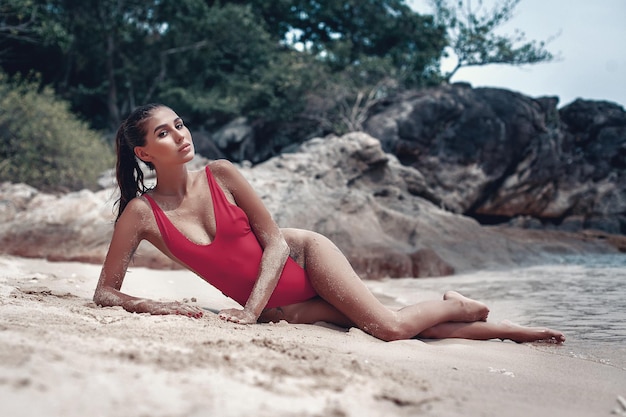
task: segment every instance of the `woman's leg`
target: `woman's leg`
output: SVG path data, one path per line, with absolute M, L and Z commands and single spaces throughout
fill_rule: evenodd
M 308 231 L 303 247 L 304 263 L 310 280 L 317 293 L 326 301 L 358 327 L 374 336 L 384 340 L 394 340 L 411 338 L 440 323 L 453 322 L 469 322 L 486 320 L 489 310 L 485 305 L 452 292 L 447 293 L 443 300 L 426 301 L 395 311 L 388 309 L 371 293 L 355 272 L 345 257 L 333 243 L 324 236 Z
M 507 321 L 496 323 L 477 321 L 470 323 L 449 322 L 438 324 L 421 332 L 417 337 L 428 339 L 463 338 L 472 340 L 509 339 L 518 343 L 541 341 L 556 343 L 562 343 L 566 340 L 562 333 L 548 328 L 520 326 Z M 285 320 L 290 323 L 299 324 L 311 324 L 321 321 L 331 323 L 343 327 L 353 327 L 354 323 L 334 307 L 319 297 L 315 299 L 300 303 L 273 309 L 266 310 L 259 320 L 264 322 Z
M 431 339 L 460 338 L 478 340 L 500 339 L 504 340 L 509 339 L 518 343 L 541 341 L 556 343 L 563 343 L 566 337 L 560 332 L 548 328 L 536 327 L 528 327 L 517 325 L 507 321 L 503 321 L 499 323 L 484 322 L 462 323 L 442 323 L 425 330 L 418 335 L 417 337 Z

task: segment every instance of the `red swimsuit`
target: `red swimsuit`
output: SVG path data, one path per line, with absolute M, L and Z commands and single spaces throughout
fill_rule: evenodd
M 161 234 L 167 247 L 177 259 L 212 285 L 243 306 L 249 297 L 258 275 L 263 250 L 251 229 L 248 218 L 242 209 L 229 202 L 207 166 L 205 170 L 210 188 L 216 223 L 216 233 L 213 241 L 207 245 L 194 244 L 173 225 L 155 201 L 149 195 L 144 194 L 151 206 Z M 277 285 L 265 308 L 278 307 L 305 301 L 317 295 L 310 282 L 305 270 L 289 257 L 285 265 Z

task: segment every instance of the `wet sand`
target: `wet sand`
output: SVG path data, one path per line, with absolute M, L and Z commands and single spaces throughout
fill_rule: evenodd
M 0 416 L 204 416 L 213 414 L 223 416 L 492 416 L 565 415 L 588 416 L 609 415 L 615 409 L 623 411 L 617 396 L 626 396 L 626 371 L 622 368 L 563 354 L 565 346 L 490 341 L 482 342 L 463 340 L 382 342 L 356 329 L 346 330 L 323 324 L 309 325 L 270 324 L 245 326 L 222 322 L 210 311 L 200 320 L 183 317 L 130 314 L 119 308 L 99 308 L 90 301 L 99 273 L 99 266 L 79 263 L 51 263 L 41 260 L 0 256 Z M 127 276 L 123 290 L 134 295 L 166 300 L 183 299 L 214 310 L 237 305 L 207 284 L 187 271 L 163 271 L 135 268 Z

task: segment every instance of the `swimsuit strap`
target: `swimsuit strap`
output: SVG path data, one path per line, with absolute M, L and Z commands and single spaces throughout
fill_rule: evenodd
M 227 207 L 228 202 L 223 191 L 217 182 L 211 171 L 208 165 L 205 167 L 205 171 L 211 195 L 213 205 L 213 209 L 216 223 L 216 231 L 220 226 L 220 220 L 222 217 L 224 212 L 224 208 Z M 227 224 L 226 222 L 221 224 Z
M 147 193 L 143 195 L 149 203 L 152 209 L 158 227 L 166 246 L 170 247 L 171 243 L 181 239 L 188 240 L 174 225 L 167 216 L 155 200 Z
M 242 209 L 228 200 L 224 191 L 220 186 L 217 180 L 208 166 L 205 169 L 211 194 L 216 225 L 216 235 L 221 234 L 228 233 L 241 227 L 242 220 L 246 224 L 246 228 L 249 228 L 249 219 Z

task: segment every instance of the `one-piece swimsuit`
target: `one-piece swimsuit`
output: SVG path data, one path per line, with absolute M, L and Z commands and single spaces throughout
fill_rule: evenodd
M 213 204 L 216 226 L 216 231 L 213 241 L 206 245 L 197 244 L 191 241 L 176 228 L 156 202 L 148 194 L 144 194 L 151 206 L 159 229 L 165 243 L 169 250 L 179 261 L 227 296 L 233 299 L 243 306 L 248 299 L 258 276 L 263 250 L 250 226 L 248 217 L 242 209 L 228 200 L 207 165 L 205 170 Z M 278 307 L 305 301 L 317 295 L 313 288 L 305 270 L 290 257 L 288 257 L 278 283 L 265 308 Z

